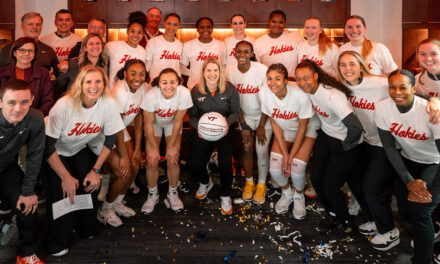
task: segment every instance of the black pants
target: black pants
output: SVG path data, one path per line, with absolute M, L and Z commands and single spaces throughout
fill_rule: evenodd
M 367 162 L 368 164 L 367 170 L 365 174 L 363 187 L 370 214 L 368 215 L 370 222 L 372 219 L 375 223 L 379 233 L 383 234 L 394 229 L 395 227 L 391 205 L 391 201 L 393 192 L 393 185 L 396 184 L 396 195 L 399 212 L 403 212 L 407 210 L 407 195 L 406 188 L 389 161 L 384 151 L 383 147 L 373 146 L 365 143 L 364 151 L 366 155 L 363 155 L 364 159 L 360 162 Z
M 314 145 L 311 169 L 311 181 L 320 201 L 323 205 L 327 212 L 335 212 L 338 220 L 342 223 L 350 219 L 348 212 L 346 197 L 341 189 L 346 180 L 352 190 L 359 189 L 352 184 L 361 184 L 360 180 L 356 180 L 356 175 L 352 174 L 360 155 L 360 146 L 348 151 L 344 151 L 342 147 L 342 141 L 338 139 L 326 135 L 322 130 L 318 130 L 318 136 Z
M 34 214 L 30 213 L 27 215 L 22 214 L 16 207 L 18 199 L 21 193 L 21 189 L 23 178 L 23 173 L 19 166 L 17 162 L 13 162 L 3 170 L 0 174 L 0 192 L 2 196 L 2 199 L 6 199 L 6 202 L 10 205 L 17 217 L 17 225 L 19 232 L 19 244 L 18 253 L 21 257 L 32 255 L 34 252 L 34 243 L 36 242 L 37 230 L 35 229 L 36 213 Z
M 432 185 L 434 178 L 439 179 L 439 164 L 423 164 L 412 161 L 402 157 L 404 162 L 412 176 L 416 179 L 422 179 L 427 183 L 428 189 L 432 195 L 432 202 L 425 204 L 410 202 L 408 202 L 409 212 L 413 231 L 414 249 L 414 256 L 412 259 L 413 263 L 420 264 L 428 264 L 432 262 L 434 243 L 434 224 L 431 217 L 432 213 L 435 209 L 440 201 L 440 197 L 438 189 L 432 189 Z
M 200 183 L 205 184 L 209 184 L 209 177 L 207 173 L 206 166 L 207 163 L 215 146 L 217 147 L 218 153 L 218 159 L 220 172 L 221 186 L 221 196 L 230 196 L 232 185 L 232 164 L 233 140 L 233 131 L 235 130 L 235 126 L 231 126 L 229 129 L 228 134 L 219 140 L 214 142 L 204 140 L 199 137 L 195 129 L 193 135 L 192 158 L 192 171 L 193 175 L 199 175 Z
M 81 210 L 75 211 L 60 217 L 54 221 L 52 211 L 52 203 L 56 202 L 63 199 L 62 182 L 59 176 L 52 170 L 51 170 L 47 178 L 47 213 L 49 225 L 48 231 L 46 239 L 48 253 L 56 253 L 68 247 L 73 235 L 73 228 L 82 237 L 96 236 L 97 212 L 97 192 L 92 192 L 93 209 Z M 96 161 L 97 157 L 88 148 L 84 148 L 74 156 L 68 157 L 60 156 L 61 161 L 72 176 L 78 180 L 79 184 L 76 194 L 85 194 L 83 182 L 85 177 L 91 170 Z

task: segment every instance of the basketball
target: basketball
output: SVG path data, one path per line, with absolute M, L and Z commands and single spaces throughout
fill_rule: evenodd
M 200 137 L 208 141 L 216 141 L 222 138 L 226 134 L 228 130 L 228 126 L 227 121 L 222 115 L 216 112 L 210 112 L 204 114 L 200 119 L 198 125 L 198 132 Z

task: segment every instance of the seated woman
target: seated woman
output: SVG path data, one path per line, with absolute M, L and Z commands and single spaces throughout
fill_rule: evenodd
M 434 240 L 434 224 L 430 216 L 440 201 L 440 172 L 439 168 L 440 158 L 440 126 L 429 123 L 430 118 L 426 113 L 427 100 L 415 96 L 415 78 L 409 71 L 397 69 L 390 74 L 388 80 L 389 84 L 388 90 L 391 97 L 380 102 L 375 111 L 375 122 L 379 132 L 379 136 L 385 151 L 386 155 L 408 190 L 408 209 L 413 230 L 414 250 L 413 263 L 432 263 Z M 396 227 L 388 236 L 393 237 L 398 236 L 399 232 Z M 401 150 L 396 149 L 396 142 L 401 146 Z
M 153 212 L 155 206 L 159 200 L 157 184 L 158 178 L 158 163 L 160 158 L 159 149 L 161 138 L 164 133 L 166 141 L 167 174 L 169 183 L 169 188 L 167 196 L 171 209 L 175 212 L 181 211 L 184 206 L 178 195 L 177 190 L 180 172 L 179 161 L 182 127 L 183 119 L 187 111 L 193 104 L 189 90 L 182 85 L 182 80 L 174 69 L 166 68 L 160 72 L 158 76 L 152 82 L 152 88 L 147 92 L 141 105 L 143 110 L 146 141 L 147 165 L 146 176 L 149 192 L 148 197 L 141 209 L 141 213 L 148 214 Z
M 102 53 L 104 45 L 102 38 L 96 33 L 91 33 L 86 36 L 81 44 L 80 53 L 78 57 L 69 60 L 67 67 L 67 71 L 61 72 L 55 81 L 54 86 L 54 97 L 56 100 L 63 96 L 65 93 L 71 86 L 75 80 L 81 68 L 87 65 L 94 65 L 102 67 L 107 74 L 108 70 L 108 64 L 109 64 L 107 56 Z
M 10 79 L 18 79 L 26 81 L 30 84 L 32 89 L 33 99 L 31 107 L 38 109 L 43 112 L 44 115 L 47 116 L 54 102 L 51 82 L 49 72 L 44 68 L 35 63 L 36 55 L 38 52 L 38 46 L 33 38 L 23 37 L 15 40 L 11 47 L 11 54 L 10 54 L 12 62 L 7 66 L 3 68 L 0 68 L 0 86 L 4 86 Z
M 67 94 L 56 103 L 49 114 L 46 125 L 46 141 L 45 158 L 52 169 L 47 176 L 47 214 L 49 222 L 47 236 L 47 251 L 54 256 L 59 257 L 68 253 L 68 249 L 73 233 L 73 228 L 81 237 L 92 238 L 96 235 L 97 195 L 99 188 L 101 167 L 113 148 L 116 140 L 116 133 L 124 129 L 124 125 L 115 102 L 108 94 L 108 81 L 106 73 L 101 67 L 89 65 L 82 68 L 76 80 Z M 71 203 L 75 203 L 75 194 L 91 194 L 93 208 L 71 212 L 56 219 L 52 215 L 52 204 L 64 198 L 69 197 Z M 99 135 L 102 131 L 105 136 L 105 142 L 98 157 L 85 145 Z
M 130 186 L 139 172 L 141 159 L 142 125 L 142 113 L 140 110 L 140 106 L 147 90 L 146 80 L 148 75 L 143 61 L 135 59 L 130 59 L 125 63 L 124 67 L 117 73 L 118 81 L 112 91 L 113 96 L 116 101 L 120 115 L 123 121 L 125 128 L 117 133 L 116 147 L 113 148 L 106 161 L 115 175 L 115 180 L 108 186 L 108 193 L 101 191 L 98 196 L 98 200 L 102 194 L 103 203 L 97 215 L 99 221 L 106 225 L 117 227 L 121 226 L 122 222 L 119 216 L 126 217 L 132 217 L 136 214 L 134 210 L 124 205 L 123 199 Z M 103 146 L 104 138 L 103 134 L 97 141 L 88 144 L 94 151 L 97 155 Z M 102 185 L 109 185 L 110 175 L 106 173 L 102 181 Z M 127 127 L 134 122 L 134 133 Z

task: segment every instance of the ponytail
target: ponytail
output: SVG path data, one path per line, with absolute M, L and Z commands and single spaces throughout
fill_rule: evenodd
M 364 40 L 362 46 L 362 54 L 363 59 L 367 59 L 367 57 L 371 54 L 373 47 L 373 42 L 365 37 L 364 36 Z

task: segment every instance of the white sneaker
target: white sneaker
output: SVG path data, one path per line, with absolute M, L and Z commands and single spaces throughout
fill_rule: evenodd
M 440 241 L 440 227 L 439 230 L 437 233 L 434 233 L 434 244 Z M 411 248 L 414 248 L 414 243 L 413 239 L 411 239 L 410 244 Z M 437 221 L 436 224 L 436 225 L 440 226 Z M 440 259 L 440 254 L 438 255 L 439 257 L 439 261 Z
M 115 228 L 119 227 L 123 224 L 122 220 L 118 217 L 113 209 L 104 210 L 100 209 L 99 209 L 97 213 L 97 219 L 102 223 L 107 226 L 108 225 Z
M 56 257 L 61 257 L 65 255 L 69 252 L 69 249 L 67 248 L 64 249 L 58 252 L 51 254 L 51 256 Z
M 305 202 L 305 198 L 303 193 L 298 193 L 295 191 L 293 198 L 294 205 L 292 213 L 293 217 L 298 220 L 304 219 L 306 215 Z
M 177 190 L 176 192 L 171 192 L 173 193 L 168 192 L 167 195 L 168 200 L 170 204 L 171 209 L 176 213 L 182 210 L 183 210 L 184 206 L 183 203 L 179 197 Z
M 354 195 L 352 193 L 349 199 L 348 206 L 348 211 L 351 216 L 356 216 L 358 215 L 361 208 Z
M 222 196 L 220 197 L 221 201 L 221 213 L 224 215 L 231 215 L 233 210 L 232 206 L 232 202 L 230 197 L 228 196 Z
M 284 192 L 282 192 L 282 194 L 275 206 L 275 212 L 278 214 L 282 214 L 286 213 L 289 209 L 290 204 L 293 202 L 293 194 L 289 195 Z
M 115 212 L 118 215 L 127 218 L 133 217 L 137 214 L 136 213 L 133 209 L 126 206 L 125 205 L 126 202 L 124 201 L 122 202 L 113 204 L 112 208 Z
M 440 264 L 440 254 L 437 254 L 435 258 L 434 256 L 434 263 L 439 264 Z
M 374 249 L 382 251 L 386 251 L 392 248 L 400 243 L 399 232 L 398 228 L 394 228 L 394 229 L 390 231 L 383 234 L 376 234 L 369 242 Z
M 210 182 L 208 184 L 204 184 L 200 183 L 199 187 L 195 195 L 195 198 L 201 200 L 205 199 L 207 196 L 208 192 L 212 189 L 213 185 L 213 183 L 211 179 L 210 178 Z
M 159 195 L 153 195 L 149 194 L 147 199 L 144 203 L 141 209 L 141 211 L 142 213 L 147 215 L 152 213 L 154 210 L 155 205 L 159 202 Z
M 361 234 L 367 236 L 372 235 L 376 235 L 377 233 L 377 228 L 374 221 L 369 221 L 371 222 L 366 222 L 358 226 L 358 229 Z
M 110 181 L 110 174 L 105 174 L 107 175 L 103 175 L 101 182 L 100 191 L 98 195 L 98 200 L 100 201 L 104 201 L 108 192 Z
M 130 186 L 129 189 L 131 189 L 133 194 L 138 194 L 140 192 L 140 188 L 138 187 L 134 181 L 133 182 Z

